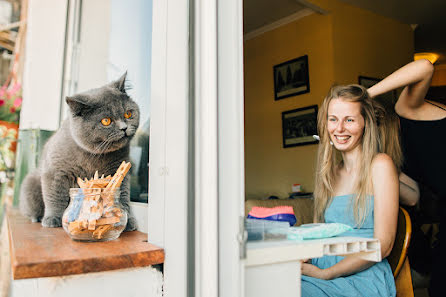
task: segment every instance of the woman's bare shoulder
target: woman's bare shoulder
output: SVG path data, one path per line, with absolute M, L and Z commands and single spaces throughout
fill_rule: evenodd
M 396 168 L 394 163 L 390 156 L 384 153 L 379 153 L 373 158 L 372 163 L 372 174 L 381 174 L 389 171 L 396 172 Z

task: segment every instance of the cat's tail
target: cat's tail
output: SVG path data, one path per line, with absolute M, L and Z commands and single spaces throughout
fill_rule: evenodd
M 22 214 L 30 218 L 32 222 L 36 222 L 40 221 L 44 214 L 44 205 L 42 191 L 41 182 L 41 178 L 40 174 L 37 170 L 28 174 L 23 181 L 21 187 L 20 192 L 19 203 L 19 207 Z

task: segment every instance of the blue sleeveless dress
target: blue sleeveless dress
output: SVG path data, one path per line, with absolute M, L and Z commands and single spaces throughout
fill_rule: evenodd
M 302 275 L 301 288 L 301 297 L 357 297 L 361 296 L 366 297 L 378 297 L 396 296 L 396 291 L 394 279 L 391 268 L 386 258 L 380 262 L 375 264 L 367 269 L 349 276 L 336 278 L 331 280 L 324 280 Z M 351 230 L 340 235 L 341 236 L 364 237 L 373 238 L 374 228 L 373 196 L 370 200 L 370 210 L 361 228 L 355 228 L 355 223 L 353 213 L 350 204 L 353 195 L 335 196 L 325 212 L 325 219 L 326 223 L 341 223 L 349 225 L 355 229 Z M 322 269 L 330 267 L 341 261 L 344 257 L 338 256 L 324 256 L 324 257 L 312 259 L 312 264 Z

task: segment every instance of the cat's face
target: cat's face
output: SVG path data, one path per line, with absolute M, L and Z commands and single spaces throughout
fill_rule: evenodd
M 139 125 L 139 106 L 125 93 L 125 75 L 117 81 L 97 89 L 95 89 L 67 98 L 67 102 L 71 111 L 71 133 L 76 143 L 84 149 L 95 154 L 101 154 L 115 151 L 129 144 Z

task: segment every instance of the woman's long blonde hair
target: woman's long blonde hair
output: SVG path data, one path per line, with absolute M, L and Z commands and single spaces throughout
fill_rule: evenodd
M 318 113 L 318 130 L 320 141 L 318 152 L 314 197 L 315 197 L 315 219 L 319 222 L 324 222 L 324 213 L 334 195 L 333 187 L 335 182 L 336 168 L 339 163 L 335 147 L 330 144 L 330 139 L 327 128 L 328 114 L 328 107 L 332 99 L 341 98 L 346 101 L 351 102 L 359 102 L 361 107 L 360 113 L 364 119 L 364 130 L 361 142 L 362 157 L 360 159 L 359 168 L 362 168 L 357 179 L 354 193 L 356 194 L 353 204 L 355 222 L 359 227 L 363 224 L 369 210 L 369 203 L 367 197 L 373 191 L 371 177 L 371 166 L 373 158 L 380 152 L 387 153 L 394 161 L 398 169 L 401 164 L 401 157 L 402 155 L 398 137 L 398 122 L 392 117 L 387 118 L 386 111 L 383 106 L 374 100 L 372 100 L 363 86 L 353 85 L 337 86 L 332 87 L 324 100 Z M 386 120 L 390 120 L 389 124 Z

